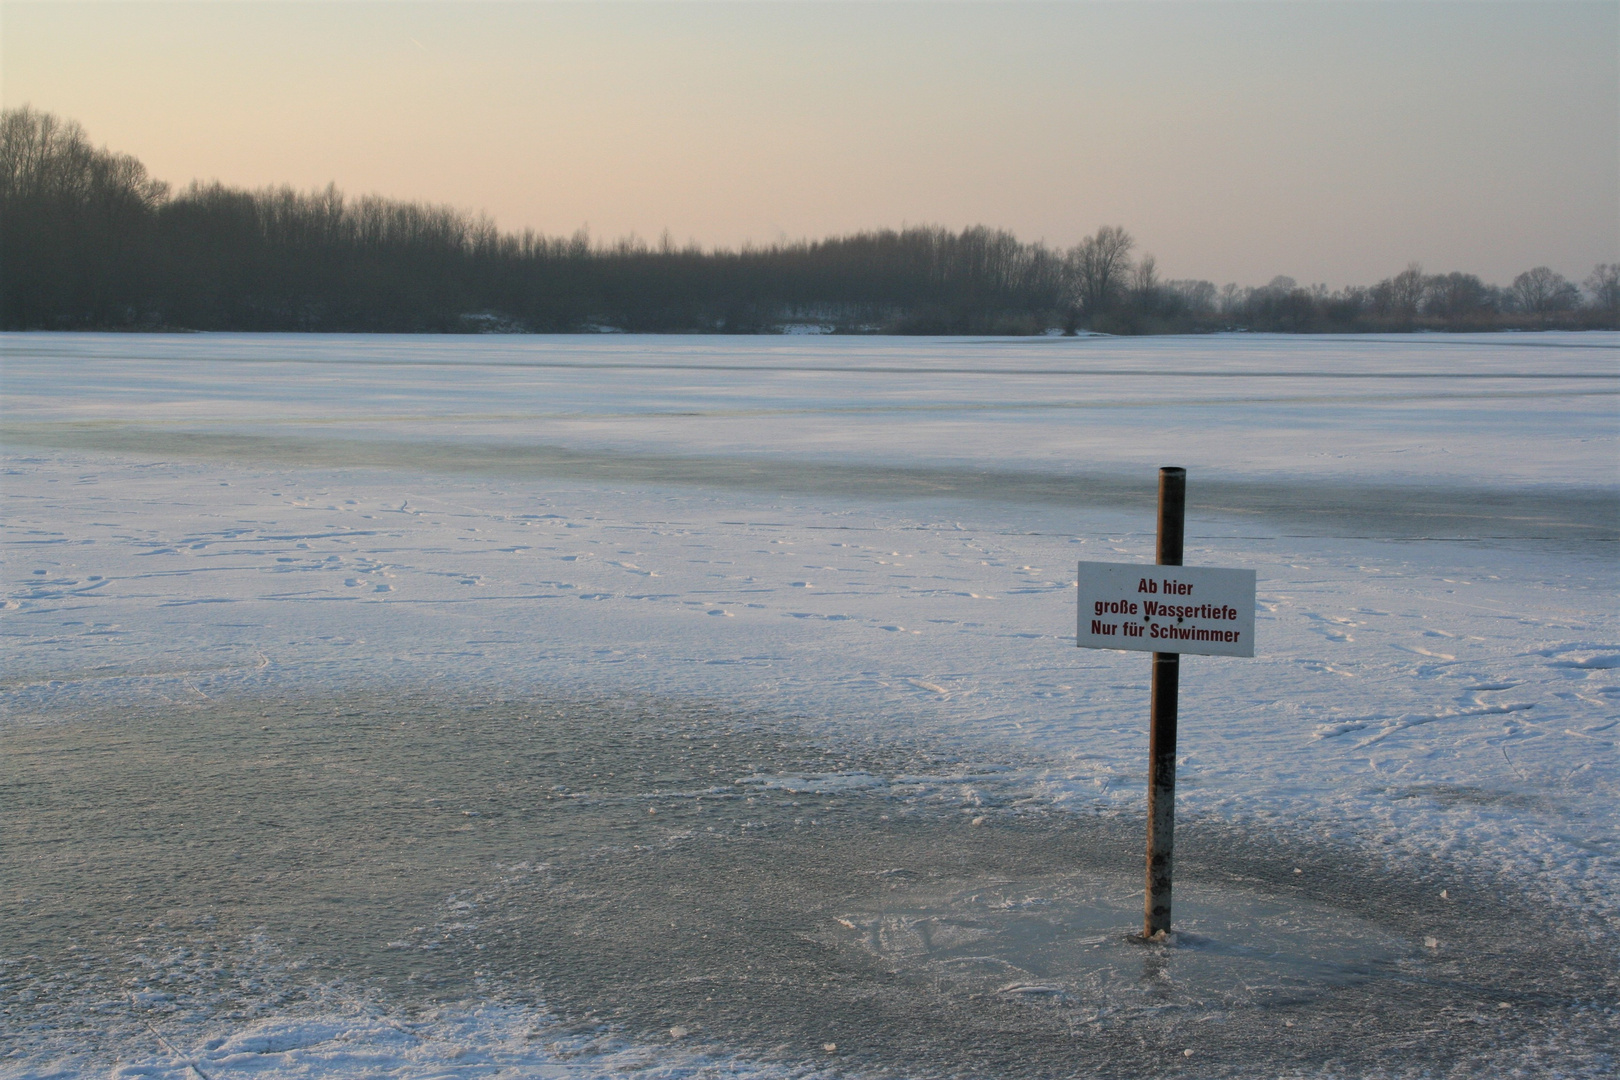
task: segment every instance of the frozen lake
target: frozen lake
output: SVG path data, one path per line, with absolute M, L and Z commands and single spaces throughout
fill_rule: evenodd
M 257 1075 L 942 1075 L 1468 1073 L 1490 1066 L 1607 1076 L 1616 1063 L 1620 821 L 1620 574 L 1620 335 L 995 340 L 5 335 L 3 349 L 4 687 L 0 766 L 0 1074 Z M 1151 561 L 1155 468 L 1189 467 L 1188 563 L 1256 568 L 1258 657 L 1183 662 L 1177 945 L 1151 950 L 1122 940 L 1138 921 L 1148 658 L 1073 649 L 1075 560 Z

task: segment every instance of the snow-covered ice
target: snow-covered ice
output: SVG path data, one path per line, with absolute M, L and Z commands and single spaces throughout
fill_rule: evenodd
M 1514 904 L 1540 906 L 1613 969 L 1620 897 L 1620 335 L 1032 340 L 9 335 L 3 338 L 5 765 L 0 874 L 6 1057 L 0 1074 L 121 1070 L 120 1075 L 804 1075 L 885 1067 L 859 1033 L 798 1030 L 761 990 L 757 1020 L 717 991 L 710 1020 L 619 980 L 613 951 L 657 940 L 633 918 L 531 972 L 488 935 L 557 917 L 557 887 L 638 897 L 639 876 L 585 859 L 584 837 L 555 841 L 571 877 L 515 858 L 498 843 L 423 858 L 415 886 L 360 886 L 413 862 L 370 817 L 330 834 L 374 838 L 375 855 L 305 882 L 277 862 L 302 860 L 321 832 L 284 822 L 285 839 L 228 840 L 202 827 L 244 786 L 300 768 L 362 778 L 382 751 L 356 720 L 353 742 L 308 745 L 281 732 L 350 731 L 345 717 L 387 715 L 447 761 L 389 758 L 369 779 L 352 779 L 370 805 L 450 806 L 471 835 L 516 840 L 546 769 L 455 762 L 458 743 L 427 718 L 442 707 L 570 701 L 574 714 L 713 718 L 715 775 L 685 776 L 656 739 L 623 752 L 647 776 L 610 799 L 628 850 L 701 851 L 737 878 L 820 864 L 795 842 L 750 837 L 844 835 L 847 874 L 867 874 L 875 892 L 826 889 L 772 914 L 817 908 L 779 944 L 864 963 L 951 999 L 1039 1004 L 1076 1031 L 1129 1015 L 1142 985 L 1180 987 L 1153 1001 L 1164 1042 L 1179 1059 L 1204 1018 L 1190 1069 L 1402 1072 L 1412 1051 L 1305 1046 L 1294 1059 L 1235 1058 L 1272 982 L 1321 1004 L 1458 962 L 1447 936 L 1512 925 Z M 1188 563 L 1255 568 L 1260 576 L 1256 658 L 1184 661 L 1179 801 L 1185 938 L 1171 975 L 1120 965 L 1111 918 L 1130 924 L 1133 886 L 1101 852 L 1128 863 L 1145 772 L 1147 658 L 1073 649 L 1075 563 L 1151 559 L 1155 468 L 1189 467 Z M 1578 1011 L 1523 1021 L 1529 996 L 1467 1030 L 1490 1029 L 1505 1067 L 1603 1074 L 1618 1025 L 1613 977 L 1597 980 Z M 212 843 L 266 865 L 262 919 L 144 895 L 142 859 L 164 851 L 176 879 L 209 883 Z M 321 932 L 384 932 L 416 913 L 350 967 L 321 967 Z M 403 996 L 387 988 L 390 955 L 423 957 L 442 990 Z M 1036 828 L 1075 846 L 1078 871 L 1037 864 Z M 963 830 L 945 845 L 892 831 L 905 812 Z M 307 898 L 334 922 L 298 929 L 272 898 Z M 506 956 L 508 982 L 435 957 Z M 705 859 L 671 854 L 663 874 L 697 888 Z M 467 753 L 517 745 L 506 727 L 465 735 Z M 927 860 L 960 853 L 965 870 L 945 882 L 924 880 Z M 1509 948 L 1470 985 L 1511 987 Z M 1485 1041 L 1462 1039 L 1440 1066 L 1466 1069 Z M 140 806 L 154 826 L 123 835 L 119 809 Z M 727 748 L 768 728 L 768 748 L 751 756 Z M 1124 1074 L 1168 1068 L 1158 1058 L 1119 1059 Z M 347 913 L 361 896 L 380 903 L 372 922 Z M 116 882 L 134 898 L 78 896 Z M 840 997 L 807 1010 L 832 1024 Z

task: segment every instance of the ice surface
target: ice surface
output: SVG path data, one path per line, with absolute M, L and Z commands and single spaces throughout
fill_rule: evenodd
M 825 1070 L 1059 1074 L 1075 1062 L 1137 1076 L 1192 1048 L 1198 1073 L 1463 1070 L 1479 1062 L 1601 1076 L 1614 1066 L 1619 647 L 1616 619 L 1617 336 L 1003 340 L 8 335 L 3 349 L 5 744 L 0 840 L 6 1076 L 116 1068 L 182 1076 L 190 1054 L 210 1076 L 276 1074 L 807 1074 Z M 1146 659 L 1072 648 L 1074 562 L 1150 559 L 1154 467 L 1189 466 L 1188 562 L 1257 569 L 1259 657 L 1184 663 L 1177 944 L 1156 954 L 1118 938 L 1133 906 L 1145 751 Z M 681 774 L 662 735 L 623 753 L 651 771 L 599 806 L 577 760 L 549 804 L 533 794 L 545 768 L 502 773 L 520 726 L 475 725 L 477 702 L 588 703 L 585 714 L 726 725 L 698 776 Z M 710 1017 L 690 1010 L 662 883 L 715 892 L 709 925 L 733 940 Z M 624 921 L 585 903 L 572 924 L 601 930 L 537 957 L 502 942 L 568 910 L 541 882 L 641 905 Z M 981 1059 L 946 1030 L 910 1041 L 893 1034 L 936 1012 L 989 1048 Z M 1140 1006 L 1151 1046 L 1104 1033 Z M 553 835 L 535 806 L 595 807 Z M 723 842 L 685 820 L 707 799 Z M 417 835 L 424 813 L 461 831 Z M 748 897 L 775 898 L 752 922 Z
M 19 1044 L 34 1059 L 62 1050 L 101 1061 L 143 1044 L 192 1055 L 209 1074 L 306 1060 L 334 1069 L 354 1047 L 397 1056 L 476 1002 L 507 1044 L 490 1065 L 549 1058 L 515 1053 L 502 1030 L 523 1022 L 541 1043 L 597 1038 L 615 1053 L 679 1032 L 685 1051 L 752 1071 L 809 1069 L 834 1043 L 838 1067 L 903 1075 L 1133 1075 L 1194 1042 L 1217 1074 L 1240 1075 L 1290 1062 L 1361 1072 L 1390 1064 L 1388 1046 L 1404 1044 L 1403 1068 L 1455 1067 L 1539 1042 L 1560 1041 L 1568 1063 L 1601 1056 L 1615 970 L 1590 918 L 1567 922 L 1432 868 L 1400 872 L 1327 843 L 1254 836 L 1207 818 L 1184 824 L 1175 941 L 1140 945 L 1140 815 L 1074 815 L 1028 795 L 1015 768 L 981 759 L 970 772 L 940 745 L 839 745 L 710 706 L 650 699 L 470 697 L 394 689 L 187 704 L 96 707 L 9 735 L 7 841 L 23 854 L 9 869 L 17 900 L 1 917 Z M 1506 1001 L 1514 1011 L 1480 1027 L 1478 1013 Z M 485 1051 L 478 1021 L 469 1051 Z

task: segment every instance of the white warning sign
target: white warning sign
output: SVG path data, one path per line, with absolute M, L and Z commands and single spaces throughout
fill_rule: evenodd
M 1254 570 L 1138 564 L 1080 562 L 1078 572 L 1079 599 L 1077 645 L 1086 648 L 1254 657 L 1256 574 Z

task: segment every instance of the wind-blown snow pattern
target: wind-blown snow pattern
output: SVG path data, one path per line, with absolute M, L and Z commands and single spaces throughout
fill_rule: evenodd
M 175 758 L 174 791 L 204 762 L 296 760 L 298 745 L 252 743 L 282 721 L 242 722 L 237 742 L 206 741 L 250 703 L 402 698 L 523 702 L 552 697 L 725 715 L 728 732 L 764 724 L 818 748 L 736 759 L 681 797 L 763 815 L 754 831 L 809 829 L 810 805 L 873 808 L 937 799 L 973 837 L 1028 807 L 1056 822 L 1108 821 L 1127 842 L 1144 797 L 1148 658 L 1074 648 L 1076 561 L 1152 562 L 1156 467 L 1188 468 L 1187 564 L 1257 570 L 1256 658 L 1190 657 L 1183 661 L 1178 808 L 1193 837 L 1270 837 L 1275 850 L 1420 881 L 1424 895 L 1494 895 L 1571 922 L 1607 969 L 1620 939 L 1620 550 L 1620 335 L 995 339 L 18 334 L 3 338 L 4 656 L 0 898 L 28 949 L 0 934 L 0 1076 L 612 1076 L 1013 1075 L 1005 1061 L 885 1057 L 849 1035 L 772 1043 L 744 1018 L 687 1021 L 652 1008 L 615 1019 L 594 967 L 404 1000 L 349 970 L 316 974 L 272 925 L 229 935 L 131 901 L 129 921 L 68 894 L 73 835 L 48 832 L 46 795 L 121 730 L 161 747 L 168 715 L 195 716 L 196 756 Z M 993 903 L 980 886 L 907 893 L 909 907 L 832 906 L 798 937 L 891 972 L 984 959 L 940 929 L 1052 902 L 1100 912 L 1096 943 L 1137 903 L 1101 884 L 1003 868 Z M 1600 976 L 1578 1010 L 1424 1068 L 1602 1076 L 1615 1067 L 1616 985 Z M 401 950 L 454 941 L 460 903 L 527 911 L 547 870 L 489 855 L 458 893 L 452 879 Z M 1042 982 L 1035 959 L 990 996 L 1065 1014 L 1069 1032 L 1106 1021 L 1120 982 Z M 1122 1061 L 1121 1075 L 1241 1075 L 1255 1063 L 1194 1039 L 1202 1002 L 1158 1058 Z M 1342 919 L 1336 946 L 1375 965 L 1417 963 L 1446 946 L 1420 929 L 1375 929 L 1367 913 Z M 1265 1065 L 1277 1075 L 1405 1075 L 1404 1049 L 1362 1060 L 1322 1047 Z M 1214 887 L 1202 896 L 1208 940 L 1284 916 Z M 635 790 L 636 830 L 657 830 L 663 787 Z M 697 824 L 637 844 L 708 841 Z M 1325 928 L 1338 918 L 1301 900 L 1301 926 Z M 1481 1030 L 1528 1005 L 1489 1001 Z M 91 960 L 41 959 L 70 939 Z M 364 768 L 334 750 L 310 769 Z

